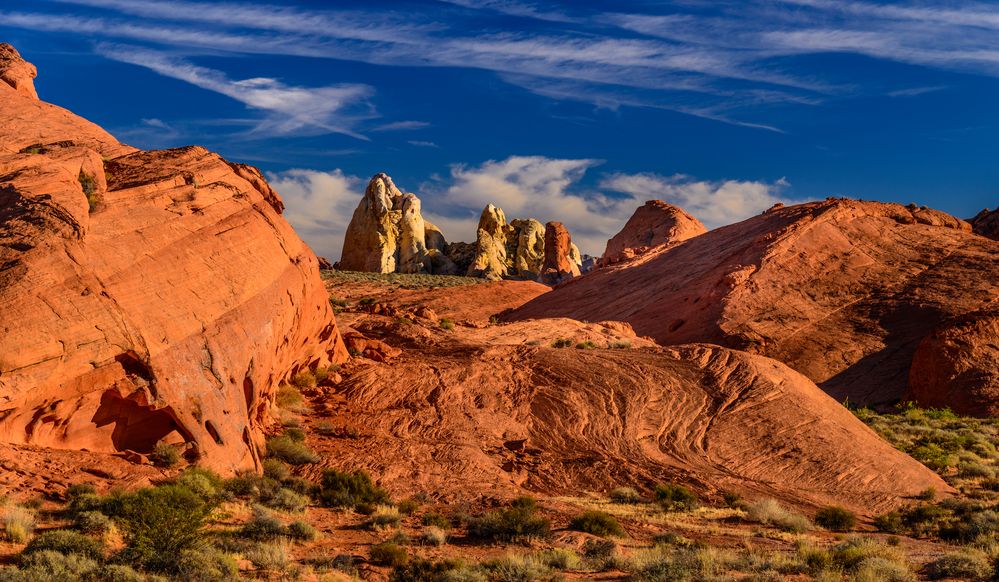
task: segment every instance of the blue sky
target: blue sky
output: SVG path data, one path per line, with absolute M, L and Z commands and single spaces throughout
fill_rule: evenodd
M 596 254 L 644 199 L 661 198 L 679 204 L 712 227 L 748 217 L 778 201 L 791 202 L 835 195 L 929 205 L 965 217 L 999 201 L 999 4 L 979 2 L 877 2 L 864 0 L 664 1 L 639 0 L 563 2 L 532 0 L 194 2 L 190 0 L 8 0 L 0 5 L 0 39 L 14 44 L 41 71 L 36 83 L 41 97 L 96 121 L 127 143 L 149 149 L 201 143 L 229 158 L 261 166 L 287 202 L 287 216 L 319 253 L 337 259 L 343 231 L 369 176 L 385 170 L 401 188 L 421 195 L 424 209 L 451 240 L 471 240 L 480 208 L 493 201 L 509 216 L 565 221 L 585 252 Z

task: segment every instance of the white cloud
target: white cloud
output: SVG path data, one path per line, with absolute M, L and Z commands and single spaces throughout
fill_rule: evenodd
M 435 142 L 422 140 L 411 140 L 407 142 L 415 147 L 434 148 L 440 148 Z
M 424 129 L 431 126 L 430 122 L 410 120 L 406 120 L 402 121 L 399 121 L 387 123 L 374 128 L 373 131 L 403 131 Z
M 308 133 L 340 133 L 366 140 L 351 128 L 360 117 L 346 112 L 359 105 L 364 106 L 374 89 L 366 85 L 345 84 L 313 88 L 289 86 L 273 78 L 230 79 L 222 72 L 200 66 L 166 54 L 137 47 L 103 44 L 98 49 L 103 56 L 150 69 L 159 74 L 181 80 L 207 90 L 225 95 L 267 115 L 256 127 L 256 131 L 269 135 L 284 135 Z
M 719 181 L 699 181 L 683 175 L 666 176 L 650 173 L 634 174 L 610 174 L 601 181 L 600 186 L 605 189 L 626 194 L 636 201 L 659 199 L 679 206 L 700 220 L 710 229 L 740 221 L 760 213 L 777 203 L 795 204 L 799 202 L 781 195 L 789 185 L 783 178 L 773 183 L 731 180 Z
M 364 181 L 354 176 L 345 175 L 340 169 L 327 172 L 303 169 L 293 169 L 288 171 L 267 173 L 268 181 L 283 198 L 286 208 L 284 215 L 302 238 L 317 254 L 335 262 L 340 259 L 345 231 L 353 212 L 363 195 Z

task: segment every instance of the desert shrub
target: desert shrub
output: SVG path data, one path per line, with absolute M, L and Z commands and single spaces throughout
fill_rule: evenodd
M 316 387 L 316 378 L 312 371 L 308 369 L 303 369 L 290 378 L 289 384 L 301 390 Z
M 20 567 L 0 570 L 0 581 L 5 582 L 80 582 L 93 579 L 91 575 L 98 570 L 99 565 L 95 560 L 76 554 L 66 555 L 55 551 L 47 550 L 22 557 Z
M 293 386 L 283 383 L 279 385 L 275 395 L 275 403 L 279 408 L 293 412 L 304 411 L 304 398 L 299 389 Z
M 398 502 L 396 505 L 399 513 L 403 515 L 409 515 L 415 512 L 420 506 L 420 502 L 416 499 L 411 498 Z
M 608 344 L 608 349 L 627 349 L 631 347 L 630 342 L 624 341 L 611 342 L 613 343 Z
M 576 344 L 576 349 L 584 349 L 582 350 L 591 349 L 596 349 L 598 346 L 592 341 L 586 340 L 588 341 L 581 342 Z
M 965 580 L 986 580 L 991 579 L 995 569 L 988 556 L 979 551 L 966 550 L 948 553 L 927 565 L 926 571 L 931 579 L 951 578 Z
M 283 433 L 283 435 L 296 442 L 301 443 L 305 441 L 306 436 L 304 431 L 300 428 L 296 427 L 286 429 Z
M 403 566 L 408 562 L 408 554 L 405 548 L 397 544 L 389 542 L 373 545 L 370 551 L 370 560 L 375 564 L 394 567 Z
M 766 525 L 771 525 L 785 531 L 794 532 L 802 532 L 810 529 L 811 525 L 807 518 L 799 513 L 784 507 L 774 499 L 765 498 L 751 503 L 747 507 L 747 518 L 751 521 Z
M 264 476 L 279 482 L 283 481 L 291 477 L 291 473 L 290 470 L 286 464 L 280 460 L 275 458 L 267 458 L 263 460 L 263 474 Z
M 454 320 L 447 318 L 442 318 L 439 323 L 440 327 L 445 330 L 449 331 L 454 329 Z
M 861 562 L 853 572 L 852 579 L 856 582 L 914 582 L 918 579 L 904 562 L 894 561 L 879 557 L 872 557 Z
M 207 500 L 217 498 L 225 490 L 225 481 L 217 474 L 211 470 L 199 467 L 188 467 L 173 480 L 174 484 L 185 488 Z
M 292 465 L 301 465 L 315 463 L 319 461 L 319 456 L 302 443 L 296 441 L 288 436 L 283 435 L 281 436 L 274 436 L 267 439 L 266 444 L 267 452 L 268 456 L 274 457 Z
M 898 511 L 893 511 L 876 516 L 872 524 L 880 531 L 891 533 L 900 533 L 904 531 L 905 527 L 903 521 L 902 514 Z
M 827 506 L 820 509 L 815 516 L 815 523 L 824 528 L 833 531 L 849 531 L 855 528 L 856 524 L 856 517 L 853 513 L 846 509 L 838 506 Z
M 97 535 L 102 536 L 108 534 L 114 527 L 111 519 L 102 513 L 97 511 L 86 511 L 78 514 L 74 517 L 73 526 L 78 530 L 86 534 Z
M 11 504 L 0 507 L 0 526 L 2 526 L 2 532 L 4 539 L 16 543 L 24 543 L 30 536 L 35 529 L 36 523 L 34 512 L 27 508 Z
M 723 499 L 726 506 L 732 508 L 741 508 L 744 504 L 741 497 L 738 493 L 730 491 L 723 491 Z
M 91 483 L 78 483 L 72 484 L 66 489 L 65 496 L 67 500 L 71 500 L 83 495 L 96 495 L 97 491 L 95 486 Z
M 535 507 L 525 500 L 529 499 L 533 504 L 533 498 L 521 498 L 514 501 L 515 505 L 505 509 L 488 512 L 469 521 L 468 530 L 472 536 L 499 541 L 517 541 L 548 538 L 551 534 L 550 522 L 542 516 L 537 515 Z
M 101 582 L 152 582 L 161 580 L 166 581 L 159 577 L 148 576 L 137 571 L 128 565 L 118 564 L 106 564 L 98 569 L 92 576 L 92 578 Z
M 260 569 L 271 571 L 283 571 L 288 567 L 289 559 L 287 548 L 283 543 L 256 543 L 244 552 L 244 556 Z
M 446 516 L 438 512 L 427 512 L 420 517 L 423 526 L 433 526 L 445 530 L 451 529 L 452 525 L 451 520 Z
M 98 193 L 98 187 L 97 182 L 94 176 L 85 172 L 81 169 L 78 176 L 78 180 L 87 199 L 90 212 L 93 212 L 97 207 L 99 202 Z
M 592 559 L 604 559 L 613 556 L 617 550 L 617 543 L 612 540 L 604 539 L 587 539 L 582 548 L 584 557 Z
M 316 423 L 312 426 L 312 430 L 316 433 L 322 436 L 334 436 L 338 433 L 336 425 L 328 421 L 321 421 Z
M 198 548 L 203 544 L 205 537 L 204 529 L 210 521 L 217 504 L 216 499 L 207 499 L 178 484 L 172 484 L 154 488 L 142 489 L 121 497 L 120 507 L 115 513 L 124 532 L 127 560 L 152 571 L 177 572 L 179 560 L 184 553 Z
M 303 511 L 308 503 L 308 498 L 287 488 L 282 488 L 276 492 L 273 496 L 263 500 L 263 504 L 270 508 L 282 511 L 298 513 Z
M 628 487 L 619 487 L 612 490 L 609 495 L 610 500 L 615 503 L 626 504 L 634 504 L 643 501 L 640 495 L 634 488 Z
M 922 491 L 915 496 L 917 499 L 925 501 L 933 501 L 936 497 L 937 493 L 935 488 L 931 486 Z
M 882 580 L 909 580 L 914 578 L 908 568 L 906 557 L 899 548 L 882 544 L 875 540 L 864 538 L 853 538 L 834 547 L 830 551 L 832 562 L 835 566 L 849 573 L 860 574 L 865 568 L 873 573 L 882 572 Z
M 690 546 L 693 543 L 687 538 L 674 532 L 663 532 L 653 536 L 652 541 L 654 546 L 663 545 L 682 547 Z
M 158 443 L 150 456 L 151 461 L 156 465 L 162 467 L 173 467 L 180 461 L 181 455 L 175 446 L 165 443 Z
M 695 508 L 698 500 L 696 494 L 685 486 L 668 483 L 656 485 L 654 492 L 655 500 L 665 509 L 669 511 L 680 511 L 689 510 Z
M 566 348 L 571 347 L 574 343 L 572 339 L 568 338 L 557 338 L 552 344 L 552 348 Z
M 487 582 L 485 575 L 475 569 L 467 567 L 461 560 L 446 560 L 434 562 L 421 558 L 414 558 L 406 563 L 395 567 L 390 574 L 388 582 Z
M 336 507 L 355 506 L 361 503 L 383 504 L 390 502 L 390 497 L 387 491 L 374 485 L 370 477 L 366 472 L 359 470 L 349 473 L 327 468 L 323 473 L 317 494 L 318 500 L 326 506 Z
M 400 513 L 396 507 L 385 505 L 379 505 L 369 517 L 365 524 L 368 528 L 379 529 L 398 526 L 401 520 Z
M 545 566 L 557 570 L 569 570 L 579 568 L 581 564 L 580 558 L 575 552 L 570 549 L 564 548 L 554 548 L 552 549 L 544 550 L 534 555 L 534 559 Z
M 968 543 L 980 537 L 989 535 L 999 531 L 999 513 L 991 510 L 985 510 L 961 514 L 954 520 L 946 525 L 939 528 L 939 536 L 944 540 Z
M 67 555 L 74 554 L 98 561 L 103 560 L 105 548 L 102 543 L 86 535 L 70 530 L 53 530 L 41 534 L 32 539 L 21 553 L 26 556 L 43 551 L 52 551 Z
M 310 524 L 303 521 L 294 521 L 287 526 L 287 534 L 290 538 L 303 541 L 309 541 L 314 540 L 317 536 L 317 530 Z
M 941 523 L 947 519 L 949 512 L 943 508 L 936 505 L 926 504 L 920 504 L 904 511 L 901 516 L 903 525 L 915 536 L 927 535 L 936 531 L 939 527 Z
M 186 550 L 176 558 L 176 579 L 188 582 L 225 582 L 238 580 L 238 568 L 234 559 L 223 552 L 206 547 L 195 550 Z
M 622 537 L 626 534 L 616 518 L 611 515 L 603 511 L 590 510 L 572 519 L 569 524 L 569 529 L 588 533 L 602 537 Z
M 519 582 L 546 581 L 556 579 L 555 573 L 547 566 L 533 556 L 519 556 L 512 555 L 484 562 L 480 565 L 488 574 L 489 581 L 508 582 Z
M 445 544 L 447 540 L 447 534 L 445 530 L 435 526 L 428 526 L 421 534 L 421 541 L 428 545 L 437 546 L 441 546 Z
M 243 537 L 255 540 L 269 540 L 278 538 L 284 535 L 286 531 L 283 523 L 273 512 L 264 507 L 256 504 L 252 509 L 252 515 L 250 520 L 244 524 L 240 531 Z
M 727 567 L 727 556 L 714 548 L 670 548 L 662 546 L 640 553 L 633 557 L 631 563 L 628 567 L 633 573 L 633 579 L 645 582 L 673 581 L 711 579 Z
M 238 498 L 251 499 L 268 499 L 276 494 L 282 487 L 281 483 L 275 480 L 265 476 L 261 476 L 251 472 L 239 474 L 227 480 L 224 485 L 224 489 L 230 494 Z

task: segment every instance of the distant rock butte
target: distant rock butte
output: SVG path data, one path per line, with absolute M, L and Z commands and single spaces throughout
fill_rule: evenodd
M 638 334 L 651 336 L 663 344 L 711 342 L 770 356 L 805 374 L 837 399 L 860 403 L 889 403 L 905 397 L 913 357 L 920 342 L 944 321 L 994 305 L 999 297 L 999 243 L 970 233 L 969 223 L 928 208 L 838 199 L 772 209 L 759 216 L 662 247 L 628 262 L 592 272 L 537 298 L 506 315 L 510 319 L 565 317 L 587 321 L 622 320 L 630 322 Z
M 578 249 L 572 244 L 570 234 L 561 222 L 548 222 L 545 226 L 545 255 L 540 276 L 540 282 L 550 285 L 557 285 L 572 278 L 580 276 L 580 269 L 581 259 Z
M 314 257 L 281 215 L 282 202 L 254 167 L 231 163 L 200 147 L 144 152 L 121 144 L 100 128 L 60 108 L 38 101 L 28 87 L 34 70 L 8 44 L 0 48 L 0 208 L 0 366 L 0 441 L 88 451 L 150 453 L 158 442 L 184 447 L 189 458 L 226 473 L 259 466 L 257 451 L 270 418 L 277 384 L 304 367 L 345 361 L 347 357 Z
M 604 266 L 632 258 L 661 245 L 679 242 L 707 232 L 706 227 L 698 220 L 680 208 L 659 200 L 650 200 L 636 210 L 620 232 L 609 240 L 601 261 Z
M 969 220 L 974 232 L 978 234 L 995 240 L 999 240 L 999 208 L 991 210 L 987 209 L 983 210 L 973 218 Z

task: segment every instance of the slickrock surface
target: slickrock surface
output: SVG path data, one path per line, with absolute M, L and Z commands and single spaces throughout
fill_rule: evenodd
M 541 274 L 539 278 L 540 282 L 549 285 L 557 285 L 572 278 L 580 276 L 580 270 L 581 258 L 578 250 L 572 242 L 568 231 L 561 222 L 548 222 L 545 227 L 545 255 Z
M 698 220 L 680 208 L 660 200 L 650 200 L 637 209 L 619 233 L 609 239 L 601 263 L 607 265 L 623 261 L 644 253 L 658 246 L 682 241 L 707 232 L 706 227 Z
M 967 314 L 942 324 L 932 331 L 919 345 L 915 353 L 909 375 L 909 390 L 906 397 L 925 406 L 950 408 L 960 414 L 980 416 L 999 416 L 999 310 Z
M 268 423 L 276 384 L 303 367 L 347 359 L 317 267 L 317 260 L 281 215 L 281 200 L 253 167 L 230 163 L 200 147 L 145 152 L 121 144 L 100 128 L 58 107 L 39 101 L 8 78 L 22 79 L 24 68 L 6 47 L 0 91 L 0 314 L 0 441 L 88 451 L 149 453 L 159 441 L 185 447 L 189 458 L 224 472 L 257 466 L 256 447 Z
M 508 316 L 511 320 L 558 316 L 590 321 L 628 320 L 640 335 L 649 335 L 662 344 L 713 342 L 770 356 L 805 374 L 838 400 L 848 397 L 854 403 L 886 403 L 904 397 L 916 347 L 937 325 L 953 317 L 982 309 L 999 299 L 999 243 L 971 233 L 968 224 L 941 212 L 910 206 L 832 199 L 772 210 L 740 223 L 720 228 L 574 280 L 522 306 Z
M 383 273 L 412 273 L 455 274 L 455 264 L 443 254 L 447 244 L 439 228 L 426 222 L 422 216 L 420 199 L 414 194 L 401 192 L 387 174 L 377 174 L 370 180 L 363 197 L 353 214 L 346 232 L 339 268 L 344 270 Z
M 665 349 L 636 337 L 629 327 L 614 323 L 586 324 L 566 319 L 528 321 L 480 328 L 459 326 L 450 331 L 416 323 L 401 325 L 390 317 L 362 316 L 351 324 L 370 336 L 378 335 L 404 352 L 388 365 L 358 360 L 344 372 L 344 381 L 316 403 L 328 408 L 331 422 L 357 428 L 359 438 L 324 442 L 326 462 L 339 468 L 365 466 L 396 492 L 434 491 L 445 498 L 457 500 L 516 492 L 520 486 L 540 495 L 564 495 L 568 492 L 601 491 L 618 484 L 646 488 L 652 483 L 674 480 L 693 484 L 704 494 L 728 489 L 753 497 L 768 495 L 802 507 L 839 503 L 868 515 L 899 505 L 903 497 L 933 487 L 942 492 L 952 491 L 937 475 L 889 445 L 805 377 L 774 360 L 714 346 L 688 345 Z M 551 343 L 562 337 L 597 343 L 598 349 L 553 348 Z M 630 343 L 628 348 L 608 350 L 608 345 Z M 320 466 L 307 470 L 318 476 Z
M 999 208 L 991 210 L 987 209 L 983 210 L 973 218 L 969 220 L 974 232 L 981 235 L 995 240 L 999 240 Z

